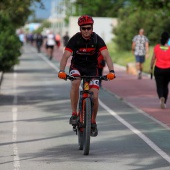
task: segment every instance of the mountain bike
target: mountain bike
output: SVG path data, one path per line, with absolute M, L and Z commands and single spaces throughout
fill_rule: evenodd
M 75 125 L 73 125 L 73 131 L 75 131 L 78 136 L 78 140 L 79 150 L 83 150 L 83 154 L 86 155 L 88 155 L 89 154 L 90 146 L 91 126 L 91 122 L 93 106 L 94 105 L 93 98 L 93 93 L 94 92 L 90 91 L 89 84 L 92 79 L 105 80 L 109 80 L 105 77 L 107 76 L 71 76 L 67 75 L 67 79 L 72 80 L 79 79 L 83 80 L 82 85 L 82 90 L 80 91 L 79 102 L 79 110 L 77 120 L 77 124 Z

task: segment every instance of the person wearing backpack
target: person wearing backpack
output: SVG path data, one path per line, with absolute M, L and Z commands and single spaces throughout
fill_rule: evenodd
M 72 56 L 71 65 L 70 64 L 69 75 L 72 76 L 80 76 L 78 75 L 84 76 L 82 75 L 91 76 L 96 76 L 98 75 L 98 71 L 97 67 L 98 63 L 97 57 L 98 59 L 98 52 L 100 51 L 104 58 L 108 67 L 109 72 L 107 75 L 107 79 L 112 80 L 115 78 L 115 74 L 113 66 L 113 63 L 109 53 L 106 45 L 103 39 L 93 31 L 93 25 L 94 21 L 92 17 L 87 15 L 84 15 L 78 18 L 78 24 L 80 28 L 80 32 L 76 33 L 75 35 L 71 37 L 66 46 L 62 58 L 60 62 L 60 70 L 58 74 L 58 77 L 62 79 L 66 79 L 67 75 L 65 72 L 65 68 L 67 64 L 67 62 L 70 56 Z M 79 96 L 79 88 L 81 81 L 82 80 L 75 80 L 71 81 L 71 89 L 70 94 L 72 111 L 72 115 L 70 119 L 70 124 L 75 125 L 73 124 L 77 124 L 77 107 Z M 99 84 L 99 80 L 97 80 L 93 79 L 90 83 L 90 91 L 92 91 L 94 95 L 94 102 L 92 118 L 92 131 L 91 135 L 95 137 L 99 134 L 98 133 L 96 121 L 96 117 L 98 109 L 98 96 Z

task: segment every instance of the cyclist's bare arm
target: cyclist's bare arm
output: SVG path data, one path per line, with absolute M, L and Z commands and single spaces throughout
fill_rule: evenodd
M 65 50 L 61 60 L 60 63 L 60 70 L 65 70 L 65 69 L 67 62 L 68 58 L 72 55 L 72 53 L 66 50 Z
M 107 49 L 103 50 L 102 49 L 101 53 L 103 56 L 107 64 L 109 70 L 114 70 L 113 63 L 109 53 Z

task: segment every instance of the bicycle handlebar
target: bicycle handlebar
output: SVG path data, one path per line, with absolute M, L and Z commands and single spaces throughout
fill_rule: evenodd
M 92 78 L 90 79 L 94 78 L 99 80 L 103 80 L 108 81 L 107 76 L 106 75 L 100 76 L 73 76 L 67 75 L 67 78 L 65 79 L 68 79 L 72 81 L 72 80 L 76 80 L 78 78 L 82 79 L 81 80 L 85 78 Z

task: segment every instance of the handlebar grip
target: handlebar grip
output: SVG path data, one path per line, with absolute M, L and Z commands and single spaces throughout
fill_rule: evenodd
M 72 81 L 76 79 L 76 77 L 67 75 L 66 80 L 68 79 Z
M 107 76 L 105 75 L 101 77 L 101 81 L 102 80 L 108 81 Z

